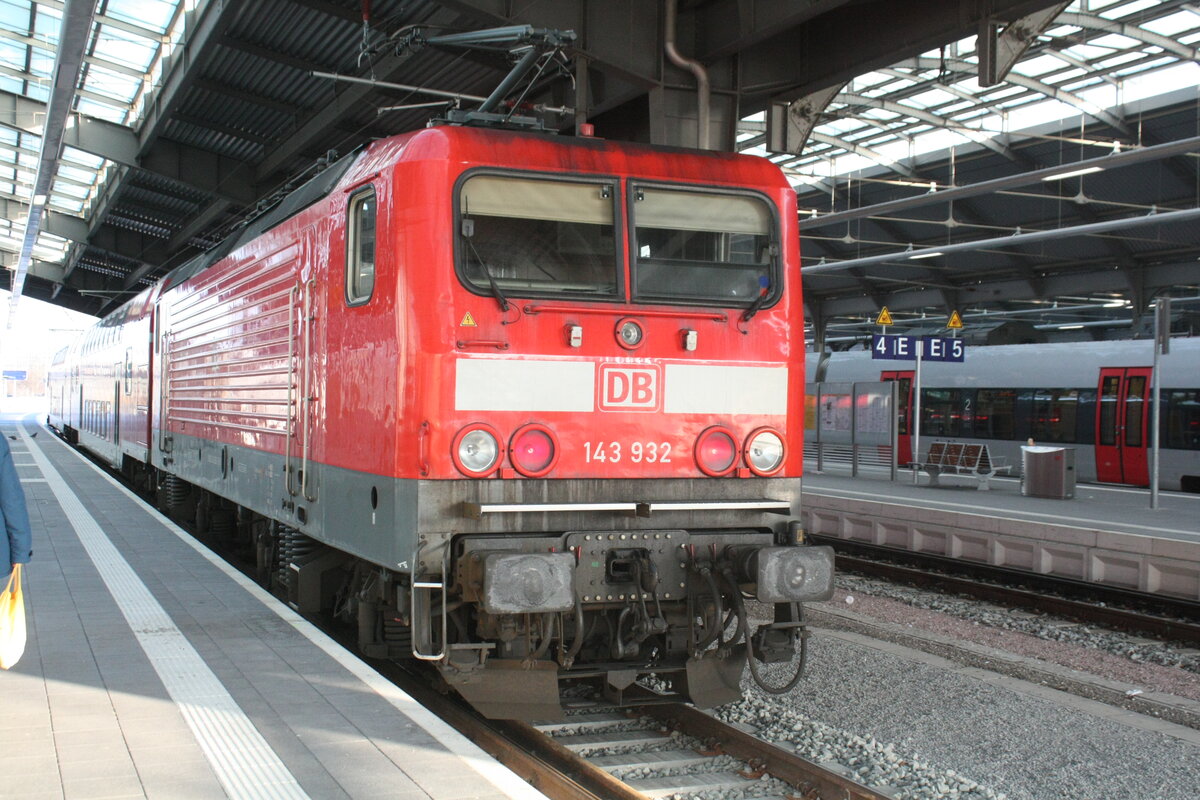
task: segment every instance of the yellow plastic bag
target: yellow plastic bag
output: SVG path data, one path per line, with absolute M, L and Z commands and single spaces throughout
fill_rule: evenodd
M 4 590 L 0 595 L 0 669 L 8 669 L 15 665 L 23 654 L 26 642 L 26 625 L 21 583 L 21 564 L 16 564 Z

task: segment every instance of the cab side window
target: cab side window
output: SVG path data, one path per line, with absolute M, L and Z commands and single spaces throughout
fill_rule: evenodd
M 347 231 L 346 298 L 349 305 L 365 304 L 372 295 L 375 279 L 377 215 L 377 202 L 374 189 L 370 187 L 350 197 L 348 209 Z

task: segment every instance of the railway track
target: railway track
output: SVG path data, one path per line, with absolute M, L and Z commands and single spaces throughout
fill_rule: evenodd
M 382 669 L 415 698 L 553 800 L 654 800 L 681 797 L 718 797 L 728 800 L 890 800 L 891 796 L 855 781 L 687 705 L 673 703 L 621 709 L 601 704 L 586 704 L 569 710 L 565 720 L 538 724 L 484 719 L 456 698 L 436 693 L 420 675 L 390 664 Z
M 1176 642 L 1200 643 L 1200 602 L 1183 598 L 1174 598 L 979 564 L 826 537 L 809 537 L 816 543 L 834 545 L 838 570 L 949 592 L 958 593 L 1001 605 L 1032 609 L 1080 621 L 1154 636 Z

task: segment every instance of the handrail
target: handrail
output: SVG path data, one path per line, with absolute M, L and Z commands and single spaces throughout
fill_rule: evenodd
M 303 336 L 304 352 L 302 358 L 303 396 L 303 412 L 301 427 L 303 437 L 302 450 L 301 483 L 301 493 L 308 502 L 316 501 L 316 494 L 309 495 L 310 467 L 309 451 L 312 432 L 312 405 L 315 398 L 312 394 L 313 331 L 317 328 L 315 324 L 316 314 L 312 302 L 316 281 L 310 278 L 307 285 L 304 300 L 304 331 Z
M 529 304 L 523 307 L 523 312 L 530 315 L 557 312 L 575 314 L 610 315 L 617 317 L 658 317 L 688 319 L 702 319 L 717 322 L 728 322 L 728 314 L 714 312 L 654 309 L 631 309 L 627 307 L 601 308 L 547 304 Z
M 289 292 L 288 313 L 288 394 L 285 457 L 285 488 L 289 495 L 295 496 L 297 492 L 293 486 L 292 453 L 292 444 L 294 436 L 295 370 L 295 339 L 296 335 L 295 316 L 296 296 L 300 289 L 300 284 L 295 284 Z

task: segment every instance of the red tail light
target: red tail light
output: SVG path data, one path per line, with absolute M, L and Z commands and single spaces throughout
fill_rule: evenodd
M 541 477 L 549 473 L 556 463 L 558 455 L 558 447 L 554 435 L 546 426 L 538 424 L 529 424 L 517 430 L 512 437 L 510 444 L 510 455 L 513 467 L 525 477 Z
M 701 433 L 696 442 L 695 449 L 695 457 L 698 465 L 705 474 L 716 477 L 726 475 L 735 468 L 739 448 L 733 435 L 728 429 L 721 427 L 712 427 Z

